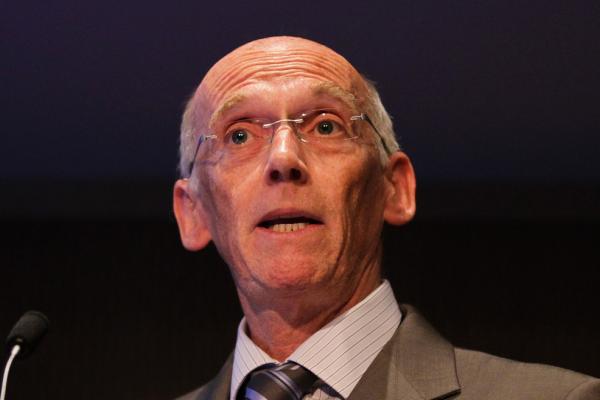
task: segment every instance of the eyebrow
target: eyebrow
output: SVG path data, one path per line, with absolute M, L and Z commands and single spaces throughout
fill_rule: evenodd
M 321 82 L 313 87 L 312 91 L 314 95 L 326 95 L 340 101 L 353 112 L 356 112 L 356 96 L 352 93 L 333 83 L 329 82 Z M 234 93 L 233 95 L 226 99 L 224 103 L 213 113 L 209 121 L 208 127 L 211 129 L 217 121 L 223 117 L 229 111 L 248 99 L 248 96 L 242 93 Z
M 239 104 L 245 101 L 248 97 L 240 93 L 237 93 L 226 99 L 224 103 L 213 113 L 210 119 L 208 124 L 209 130 L 213 127 L 217 120 L 218 120 L 225 114 Z
M 337 85 L 330 82 L 323 82 L 313 87 L 313 93 L 317 95 L 324 94 L 329 96 L 342 102 L 346 106 L 353 112 L 356 112 L 356 97 L 352 92 L 348 91 Z

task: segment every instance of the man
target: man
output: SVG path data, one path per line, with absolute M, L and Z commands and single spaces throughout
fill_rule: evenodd
M 384 221 L 398 226 L 410 222 L 415 212 L 415 177 L 409 158 L 399 150 L 389 118 L 374 88 L 342 56 L 315 42 L 293 37 L 275 37 L 250 42 L 227 55 L 209 70 L 188 105 L 182 121 L 180 168 L 184 176 L 174 186 L 174 208 L 184 246 L 190 250 L 200 250 L 212 240 L 229 266 L 245 317 L 240 324 L 235 352 L 213 381 L 183 399 L 270 399 L 270 393 L 286 391 L 294 398 L 327 399 L 600 399 L 600 380 L 556 368 L 519 363 L 475 352 L 455 348 L 438 335 L 412 307 L 398 305 L 388 283 L 381 278 L 381 232 Z

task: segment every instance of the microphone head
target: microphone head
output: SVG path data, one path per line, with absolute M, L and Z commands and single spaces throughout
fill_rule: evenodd
M 18 344 L 21 348 L 17 357 L 22 359 L 30 355 L 40 341 L 48 330 L 49 324 L 49 320 L 45 315 L 37 311 L 27 311 L 17 322 L 12 329 L 9 334 L 6 341 L 8 351 L 11 351 L 12 347 Z

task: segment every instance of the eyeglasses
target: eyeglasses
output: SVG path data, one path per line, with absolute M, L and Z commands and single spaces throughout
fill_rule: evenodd
M 194 154 L 188 170 L 190 177 L 201 145 L 205 142 L 212 141 L 209 153 L 213 156 L 236 163 L 251 159 L 271 143 L 278 127 L 285 124 L 291 127 L 299 140 L 304 143 L 308 143 L 318 151 L 338 151 L 360 137 L 358 130 L 354 128 L 354 122 L 359 121 L 365 121 L 374 129 L 387 151 L 389 151 L 381 135 L 377 130 L 367 114 L 363 113 L 344 118 L 336 109 L 319 109 L 302 113 L 295 118 L 289 118 L 272 121 L 261 118 L 247 118 L 234 121 L 227 126 L 218 128 L 215 134 L 200 135 Z

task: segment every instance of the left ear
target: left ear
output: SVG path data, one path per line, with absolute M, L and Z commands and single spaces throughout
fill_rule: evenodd
M 385 221 L 394 225 L 402 225 L 408 223 L 413 217 L 416 211 L 416 202 L 415 198 L 416 190 L 416 181 L 413 167 L 407 155 L 401 151 L 397 151 L 390 156 L 386 170 L 385 175 L 387 190 L 383 216 Z

